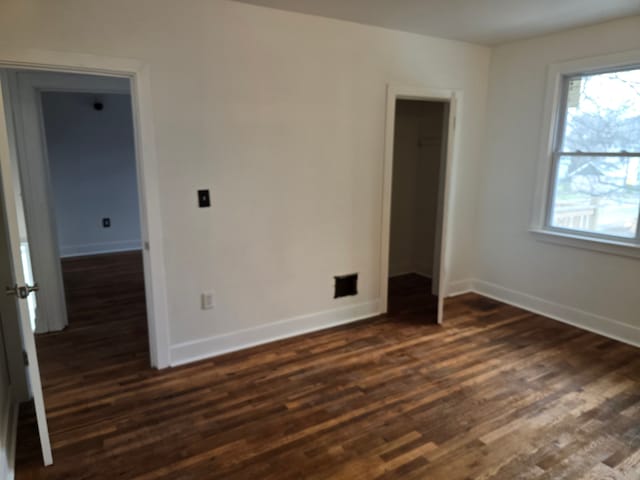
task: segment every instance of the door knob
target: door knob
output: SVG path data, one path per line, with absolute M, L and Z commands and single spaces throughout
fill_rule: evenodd
M 5 290 L 6 295 L 13 295 L 19 298 L 24 299 L 28 297 L 30 293 L 38 291 L 40 287 L 36 282 L 33 286 L 26 285 L 22 286 L 18 286 L 17 284 L 12 287 L 7 286 Z

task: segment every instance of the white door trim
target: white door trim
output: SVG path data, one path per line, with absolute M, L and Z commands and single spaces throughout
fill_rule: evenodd
M 150 71 L 149 66 L 136 60 L 74 53 L 0 47 L 0 67 L 11 69 L 23 69 L 48 70 L 63 73 L 82 73 L 92 75 L 102 75 L 126 78 L 130 81 L 133 110 L 141 217 L 142 238 L 144 247 L 143 253 L 151 365 L 157 368 L 169 367 L 169 330 L 166 279 L 162 236 L 162 223 L 158 168 L 155 145 L 151 96 Z
M 388 287 L 392 186 L 396 101 L 400 99 L 443 102 L 449 105 L 446 151 L 444 166 L 444 177 L 442 197 L 442 216 L 440 236 L 440 257 L 438 277 L 438 323 L 442 323 L 444 298 L 448 289 L 449 260 L 447 256 L 449 249 L 449 235 L 451 220 L 448 214 L 452 202 L 451 185 L 452 173 L 455 167 L 457 138 L 456 123 L 460 116 L 462 101 L 462 92 L 458 90 L 446 90 L 389 84 L 387 90 L 387 101 L 384 160 L 383 164 L 381 253 L 380 258 L 380 298 L 381 312 L 386 313 L 388 309 Z

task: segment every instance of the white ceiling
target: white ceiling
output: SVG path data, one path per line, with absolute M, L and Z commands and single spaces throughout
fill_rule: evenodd
M 243 2 L 286 10 L 346 20 L 416 33 L 489 45 L 553 32 L 569 28 L 591 24 L 626 16 L 640 14 L 640 0 L 237 0 Z

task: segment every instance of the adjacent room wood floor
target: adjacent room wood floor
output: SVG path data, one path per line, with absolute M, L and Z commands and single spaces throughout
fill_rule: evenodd
M 434 325 L 432 315 L 409 308 L 399 308 L 395 314 L 267 345 L 159 373 L 148 368 L 141 292 L 119 287 L 126 300 L 105 291 L 92 291 L 84 280 L 73 284 L 79 289 L 69 295 L 73 313 L 83 320 L 64 333 L 38 339 L 44 379 L 55 465 L 47 469 L 41 467 L 34 420 L 28 410 L 21 415 L 17 465 L 17 479 L 248 479 L 506 479 L 640 479 L 640 350 L 470 293 L 448 301 L 445 326 Z M 398 295 L 393 304 L 402 306 L 402 289 L 390 289 Z M 415 302 L 415 290 L 406 297 L 407 306 Z M 117 283 L 121 285 L 130 276 L 123 274 Z

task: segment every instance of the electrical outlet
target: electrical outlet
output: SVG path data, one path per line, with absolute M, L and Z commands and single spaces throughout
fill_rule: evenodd
M 213 292 L 206 292 L 201 294 L 201 306 L 202 310 L 209 310 L 214 308 L 214 296 Z
M 210 193 L 208 189 L 203 189 L 205 190 L 198 190 L 198 203 L 200 208 L 206 208 L 211 206 L 210 195 Z

